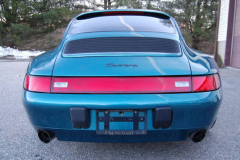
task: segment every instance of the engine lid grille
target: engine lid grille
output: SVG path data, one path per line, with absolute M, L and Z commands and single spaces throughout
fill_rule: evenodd
M 67 42 L 64 51 L 65 54 L 76 54 L 87 53 L 108 52 L 114 53 L 125 52 L 150 52 L 165 53 L 169 53 L 178 54 L 180 51 L 178 42 L 174 40 L 162 38 L 137 37 L 104 37 L 100 38 L 96 38 L 80 39 Z

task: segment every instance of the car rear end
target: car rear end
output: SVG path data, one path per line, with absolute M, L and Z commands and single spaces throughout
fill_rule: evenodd
M 24 93 L 23 102 L 31 122 L 34 127 L 38 132 L 40 139 L 44 142 L 48 142 L 56 136 L 59 140 L 89 142 L 149 142 L 186 140 L 189 135 L 194 133 L 198 142 L 215 121 L 222 97 L 221 84 L 218 73 L 192 75 L 188 54 L 182 48 L 181 38 L 174 23 L 168 15 L 162 13 L 146 11 L 106 11 L 104 12 L 94 12 L 77 17 L 70 26 L 61 44 L 51 58 L 47 57 L 43 64 L 35 59 L 30 65 L 24 84 Z M 50 71 L 46 71 L 47 66 Z

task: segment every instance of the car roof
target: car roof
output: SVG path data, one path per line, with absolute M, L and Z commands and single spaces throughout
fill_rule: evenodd
M 119 13 L 128 12 L 133 12 L 131 13 L 136 12 L 136 13 L 138 12 L 142 12 L 150 14 L 159 15 L 166 16 L 164 17 L 170 18 L 172 17 L 168 14 L 164 12 L 154 10 L 138 9 L 111 9 L 109 10 L 99 10 L 95 11 L 87 12 L 82 13 L 75 17 L 75 19 L 82 19 L 82 18 L 84 19 L 90 17 L 96 17 L 93 15 L 97 15 L 98 14 L 110 12 L 114 13 L 121 12 Z
M 112 12 L 116 13 L 118 12 L 122 13 L 126 11 L 127 12 L 132 12 L 132 15 L 134 15 L 134 12 L 140 12 L 147 13 L 144 15 L 152 15 L 156 17 L 171 19 L 173 19 L 170 15 L 164 12 L 154 10 L 138 9 L 111 9 L 109 10 L 99 10 L 87 12 L 82 13 L 78 15 L 74 18 L 71 21 L 65 31 L 64 35 L 62 39 L 62 43 L 68 37 L 67 35 L 68 31 L 71 26 L 71 24 L 75 21 L 79 19 L 84 19 L 96 17 L 103 15 L 105 14 L 103 13 L 108 13 Z M 70 37 L 73 36 L 75 35 L 71 35 Z M 138 15 L 138 13 L 135 14 Z M 140 13 L 139 15 L 141 15 Z

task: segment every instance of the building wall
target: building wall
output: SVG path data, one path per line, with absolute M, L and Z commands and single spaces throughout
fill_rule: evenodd
M 239 30 L 240 26 L 240 1 L 238 0 L 236 2 L 235 14 L 234 29 L 233 40 L 233 44 L 231 60 L 231 66 L 233 67 L 240 68 L 240 28 Z
M 218 34 L 217 53 L 218 61 L 224 62 L 225 61 L 225 57 L 226 41 L 227 33 L 228 19 L 229 5 L 229 1 L 231 0 L 221 0 L 220 12 L 219 27 Z

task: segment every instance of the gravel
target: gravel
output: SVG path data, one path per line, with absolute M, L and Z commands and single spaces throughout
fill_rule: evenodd
M 9 159 L 80 159 L 154 159 L 240 159 L 240 122 L 240 69 L 226 68 L 220 70 L 223 86 L 224 98 L 219 113 L 218 119 L 213 129 L 208 132 L 205 139 L 199 143 L 195 143 L 190 140 L 178 142 L 143 143 L 120 143 L 116 144 L 106 143 L 91 143 L 71 142 L 59 141 L 55 138 L 50 144 L 44 144 L 38 139 L 37 135 L 29 121 L 21 101 L 22 87 L 25 72 L 29 61 L 8 61 L 0 60 L 0 134 L 0 160 Z

